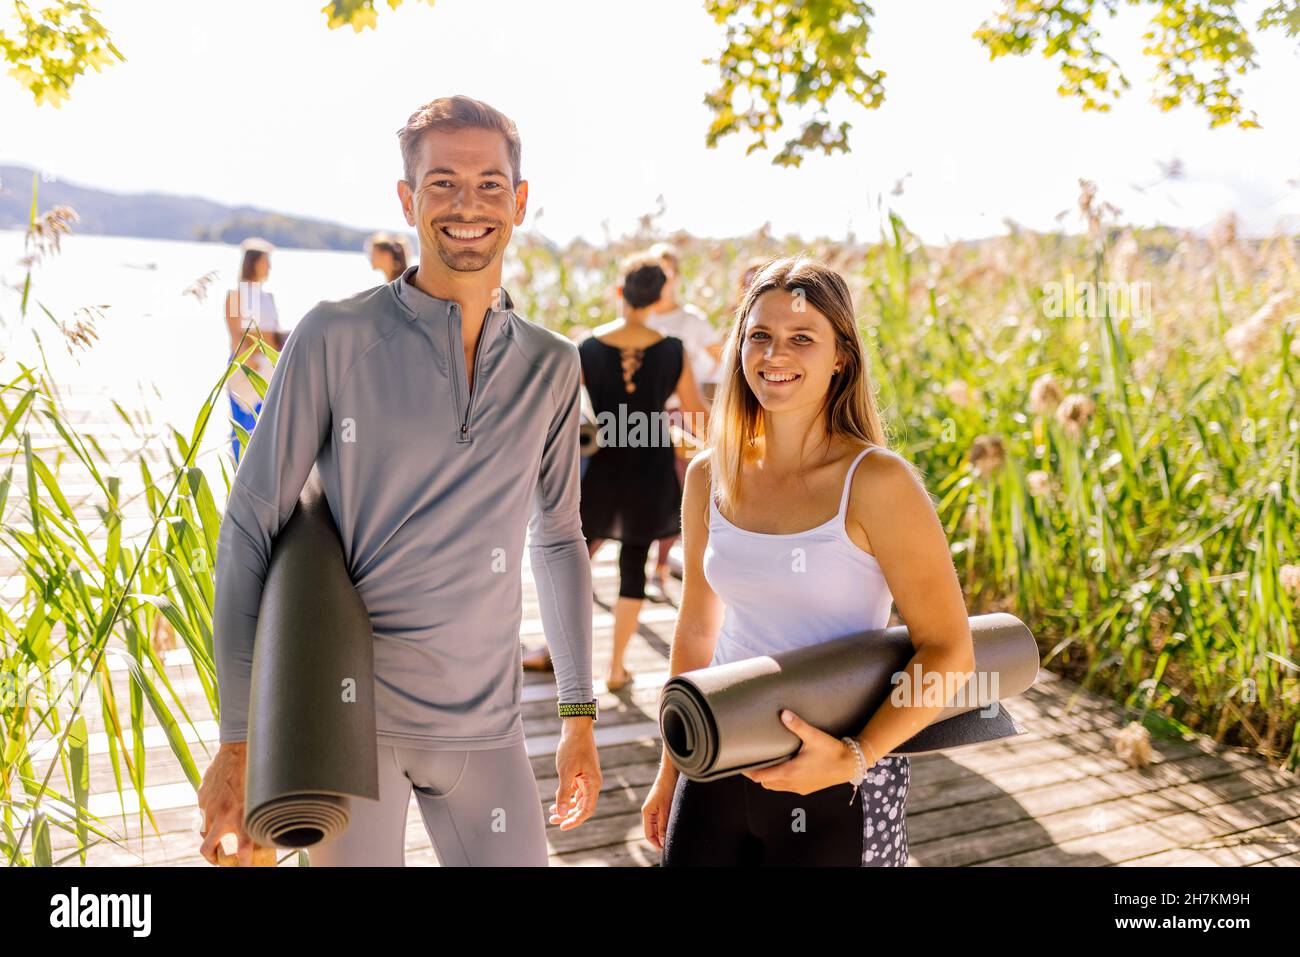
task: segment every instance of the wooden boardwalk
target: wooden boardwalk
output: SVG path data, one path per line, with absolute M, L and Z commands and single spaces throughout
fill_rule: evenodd
M 907 806 L 911 866 L 1139 865 L 1300 866 L 1300 778 L 1278 771 L 1257 758 L 1201 740 L 1153 741 L 1154 763 L 1132 770 L 1113 751 L 1113 737 L 1125 722 L 1118 707 L 1044 671 L 1037 685 L 1008 706 L 1028 732 L 1018 738 L 915 759 Z M 642 836 L 640 806 L 655 775 L 659 754 L 656 713 L 659 688 L 665 679 L 675 611 L 670 605 L 647 603 L 627 660 L 639 677 L 615 695 L 596 682 L 602 715 L 596 727 L 604 780 L 597 816 L 571 832 L 548 827 L 552 865 L 654 866 L 660 855 Z M 92 810 L 103 818 L 115 840 L 94 846 L 87 857 L 90 864 L 205 865 L 197 853 L 195 794 L 151 715 L 147 715 L 146 792 L 154 820 L 142 828 L 133 793 L 121 808 L 105 748 L 100 708 L 90 695 L 84 712 L 90 725 Z M 556 787 L 554 755 L 559 729 L 552 676 L 527 673 L 522 710 L 541 804 L 550 804 Z M 202 771 L 215 751 L 216 731 L 187 652 L 168 652 L 168 675 L 190 709 L 195 726 L 185 732 Z M 595 559 L 595 675 L 604 676 L 611 644 L 611 604 L 617 592 L 616 545 L 607 544 Z M 407 866 L 437 865 L 417 809 L 410 809 L 406 836 Z M 525 569 L 525 617 L 520 637 L 531 649 L 543 641 L 533 585 Z M 128 673 L 120 662 L 112 669 L 119 702 L 125 702 Z M 67 854 L 71 841 L 54 829 L 55 859 Z M 42 774 L 51 758 L 47 748 L 35 765 Z M 285 852 L 281 864 L 296 864 L 296 853 Z M 680 584 L 672 581 L 669 592 L 675 601 Z
M 1111 740 L 1123 723 L 1117 708 L 1044 671 L 1037 685 L 1010 706 L 1028 733 L 1013 740 L 975 746 L 951 753 L 914 758 L 908 809 L 910 864 L 917 866 L 982 865 L 1238 865 L 1293 866 L 1300 864 L 1300 781 L 1249 756 L 1217 747 L 1205 740 L 1154 742 L 1154 762 L 1141 770 L 1129 769 L 1113 752 Z M 548 828 L 552 865 L 653 866 L 659 854 L 642 836 L 640 806 L 655 775 L 659 752 L 655 717 L 658 691 L 665 677 L 674 610 L 669 606 L 648 604 L 640 636 L 633 642 L 628 661 L 639 676 L 632 686 L 612 695 L 598 682 L 601 718 L 596 727 L 604 780 L 597 815 L 575 831 Z M 122 843 L 94 847 L 89 864 L 199 865 L 193 791 L 159 733 L 147 753 L 148 795 L 159 831 L 143 830 L 131 804 L 126 815 L 105 818 Z M 554 754 L 559 728 L 550 675 L 527 674 L 523 711 L 540 803 L 550 804 L 556 785 Z M 606 606 L 618 589 L 614 545 L 597 554 L 596 577 L 596 675 L 604 674 L 613 624 Z M 110 816 L 116 804 L 111 772 L 102 749 L 92 738 L 94 809 Z M 407 816 L 407 865 L 437 865 L 416 808 Z M 193 671 L 183 652 L 172 652 L 168 671 L 206 718 Z M 533 646 L 543 641 L 529 582 L 523 640 Z M 195 754 L 215 748 L 215 725 L 199 721 Z M 126 673 L 118 670 L 115 681 L 125 690 Z M 283 864 L 294 865 L 296 857 L 287 852 Z

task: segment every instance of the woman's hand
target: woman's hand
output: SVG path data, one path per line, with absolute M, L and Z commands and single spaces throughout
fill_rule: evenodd
M 851 748 L 841 740 L 814 727 L 786 708 L 781 715 L 784 724 L 802 740 L 802 747 L 794 757 L 780 764 L 752 771 L 742 772 L 745 776 L 769 789 L 795 792 L 804 795 L 835 785 L 849 783 L 857 770 L 856 756 Z
M 642 807 L 643 823 L 645 836 L 655 847 L 663 851 L 668 822 L 679 772 L 665 759 Z

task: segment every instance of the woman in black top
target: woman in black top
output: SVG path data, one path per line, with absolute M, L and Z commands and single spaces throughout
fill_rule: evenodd
M 639 613 L 645 594 L 645 562 L 654 541 L 679 533 L 681 491 L 665 406 L 668 398 L 676 392 L 685 411 L 703 414 L 706 410 L 678 337 L 662 336 L 645 325 L 649 307 L 659 299 L 667 277 L 656 260 L 639 257 L 625 264 L 619 294 L 622 301 L 622 318 L 596 328 L 578 344 L 583 380 L 596 414 L 600 447 L 590 458 L 582 479 L 581 510 L 584 536 L 592 556 L 606 538 L 619 541 L 620 589 L 614 615 L 614 647 L 606 686 L 610 691 L 624 687 L 633 677 L 623 664 L 625 649 L 637 629 Z M 548 668 L 550 656 L 543 650 L 525 660 L 525 668 Z

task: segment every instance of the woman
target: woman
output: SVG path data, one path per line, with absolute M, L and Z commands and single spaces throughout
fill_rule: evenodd
M 244 242 L 238 287 L 227 292 L 224 309 L 230 346 L 228 362 L 238 358 L 260 340 L 278 351 L 284 347 L 285 335 L 280 328 L 274 297 L 262 287 L 270 273 L 270 255 L 274 247 L 262 240 L 251 239 Z M 262 398 L 242 370 L 236 369 L 227 381 L 232 421 L 250 435 L 262 406 Z M 264 380 L 269 382 L 273 368 L 271 362 L 259 348 L 242 361 Z M 231 435 L 234 460 L 238 464 L 241 452 L 240 435 L 233 425 Z
M 807 645 L 887 625 L 895 600 L 918 651 L 907 667 L 965 676 L 974 666 L 968 617 L 943 528 L 922 484 L 906 460 L 887 449 L 848 289 L 840 275 L 820 263 L 797 257 L 768 262 L 746 290 L 725 345 L 724 367 L 709 422 L 708 449 L 695 456 L 688 470 L 683 508 L 685 574 L 683 596 L 671 652 L 671 674 Z M 666 754 L 642 810 L 646 837 L 664 852 L 663 865 L 746 864 L 904 866 L 907 860 L 905 801 L 910 779 L 909 760 L 889 753 L 939 714 L 940 707 L 882 705 L 858 734 L 837 739 L 784 710 L 780 718 L 803 742 L 796 756 L 780 764 L 703 784 L 681 777 Z
M 637 258 L 625 264 L 619 293 L 623 317 L 598 327 L 578 344 L 583 379 L 602 432 L 602 447 L 590 457 L 581 482 L 581 522 L 591 556 L 607 538 L 619 540 L 619 596 L 615 606 L 613 649 L 606 685 L 611 692 L 625 687 L 633 676 L 624 663 L 625 651 L 636 628 L 645 593 L 645 565 L 652 542 L 680 531 L 681 486 L 675 467 L 676 451 L 668 434 L 665 403 L 676 392 L 685 411 L 705 411 L 680 339 L 656 333 L 647 324 L 651 306 L 659 300 L 667 275 L 653 259 Z M 525 659 L 526 669 L 549 668 L 549 653 L 542 651 Z
M 409 257 L 407 243 L 400 235 L 379 232 L 374 234 L 367 239 L 365 246 L 369 254 L 371 266 L 385 275 L 386 281 L 391 282 L 398 278 L 407 268 Z

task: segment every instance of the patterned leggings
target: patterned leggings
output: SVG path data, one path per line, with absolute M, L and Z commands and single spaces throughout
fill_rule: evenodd
M 869 770 L 861 788 L 850 805 L 851 785 L 837 785 L 806 795 L 768 789 L 740 774 L 710 782 L 694 782 L 679 776 L 669 817 L 662 866 L 778 865 L 782 866 L 907 866 L 908 853 L 905 808 L 910 779 L 910 759 L 901 755 L 884 757 Z

